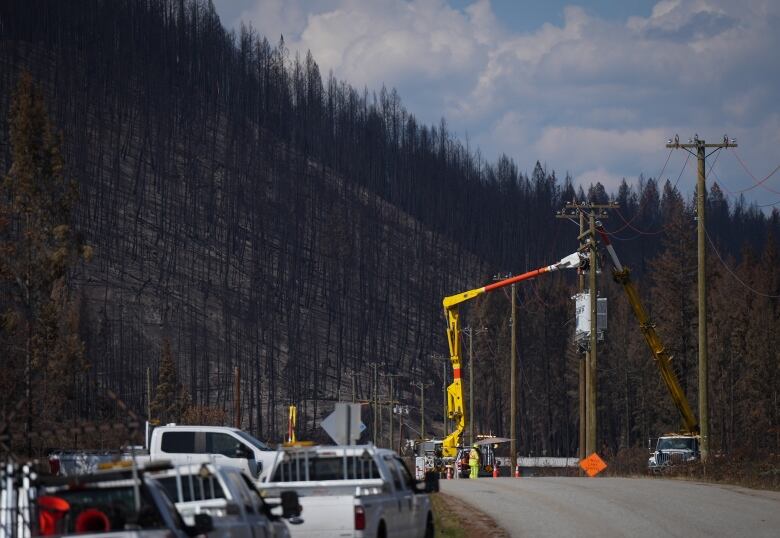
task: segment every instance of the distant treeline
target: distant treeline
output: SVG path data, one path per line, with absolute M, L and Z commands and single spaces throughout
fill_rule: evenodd
M 382 372 L 405 374 L 392 398 L 420 406 L 409 382 L 421 379 L 435 383 L 426 396 L 426 415 L 441 427 L 441 370 L 430 354 L 447 352 L 440 298 L 487 282 L 495 272 L 521 272 L 556 260 L 576 248 L 577 227 L 554 216 L 566 201 L 611 199 L 600 183 L 584 191 L 537 162 L 528 176 L 507 156 L 492 164 L 449 134 L 445 120 L 436 126 L 420 125 L 393 90 L 359 91 L 329 75 L 324 82 L 312 54 L 291 57 L 282 40 L 274 45 L 252 31 L 226 32 L 209 2 L 185 0 L 37 2 L 6 2 L 0 8 L 0 115 L 7 118 L 11 93 L 23 68 L 43 87 L 52 121 L 63 134 L 66 171 L 80 186 L 73 221 L 95 253 L 92 261 L 73 267 L 68 288 L 81 309 L 80 332 L 89 368 L 74 374 L 79 390 L 67 420 L 113 420 L 122 413 L 102 395 L 111 388 L 143 415 L 147 405 L 146 371 L 151 367 L 153 396 L 170 393 L 188 405 L 156 405 L 152 413 L 162 420 L 232 419 L 233 367 L 242 370 L 242 425 L 263 438 L 278 441 L 286 429 L 286 405 L 299 403 L 300 437 L 322 437 L 316 425 L 337 398 L 352 399 L 353 375 L 357 400 L 373 396 L 372 363 Z M 709 251 L 712 434 L 715 448 L 779 448 L 780 425 L 778 321 L 780 284 L 777 260 L 780 213 L 765 214 L 741 201 L 729 203 L 713 182 L 708 201 L 708 231 L 723 261 Z M 625 264 L 631 266 L 692 402 L 696 399 L 695 223 L 691 203 L 664 178 L 641 178 L 634 184 L 623 183 L 614 197 L 621 209 L 606 221 Z M 521 452 L 572 455 L 577 445 L 577 357 L 572 348 L 574 275 L 562 275 L 520 287 Z M 676 428 L 678 420 L 620 290 L 603 272 L 599 285 L 610 301 L 610 328 L 599 361 L 599 436 L 612 448 L 645 444 L 647 436 Z M 477 426 L 498 435 L 508 433 L 508 300 L 498 292 L 465 310 L 465 323 L 490 329 L 474 338 L 478 360 Z M 0 130 L 0 162 L 6 172 L 13 160 L 6 130 Z M 21 377 L 16 391 L 2 395 L 2 410 L 10 409 L 26 389 Z M 390 400 L 386 378 L 379 378 L 379 400 Z M 416 409 L 407 420 L 417 425 Z

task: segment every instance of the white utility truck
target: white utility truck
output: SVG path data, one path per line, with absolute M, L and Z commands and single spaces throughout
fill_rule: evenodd
M 257 480 L 261 479 L 275 458 L 276 451 L 244 431 L 232 427 L 179 425 L 171 424 L 154 428 L 151 433 L 148 451 L 140 451 L 130 455 L 125 454 L 124 458 L 133 457 L 139 462 L 164 460 L 176 464 L 212 463 L 221 466 L 236 467 L 243 470 L 250 476 Z
M 240 468 L 203 464 L 173 466 L 150 474 L 163 486 L 187 525 L 193 525 L 198 514 L 208 514 L 212 519 L 214 528 L 206 535 L 210 538 L 289 538 L 290 534 L 281 518 L 287 519 L 291 524 L 301 524 L 299 502 L 295 491 L 286 491 L 281 504 L 282 515 L 272 514 L 278 505 L 268 505 L 260 495 L 253 481 Z
M 367 446 L 329 446 L 284 448 L 277 453 L 277 458 L 259 487 L 266 500 L 274 499 L 287 489 L 297 491 L 305 520 L 299 525 L 288 525 L 292 538 L 375 537 L 381 538 L 404 537 L 433 538 L 434 526 L 429 492 L 438 491 L 438 476 L 430 472 L 425 481 L 416 481 L 395 451 Z

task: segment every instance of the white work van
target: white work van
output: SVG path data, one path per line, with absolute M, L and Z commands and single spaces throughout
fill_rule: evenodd
M 256 480 L 260 480 L 275 459 L 276 451 L 247 433 L 236 428 L 212 426 L 168 425 L 154 428 L 151 433 L 148 454 L 141 452 L 134 455 L 137 460 L 142 461 L 146 459 L 153 461 L 165 460 L 177 464 L 212 463 L 222 466 L 238 467 Z
M 427 493 L 438 490 L 438 476 L 430 474 L 424 484 L 414 479 L 404 463 L 393 450 L 381 449 L 369 446 L 332 446 L 285 448 L 279 451 L 275 462 L 259 487 L 266 500 L 275 499 L 285 490 L 295 490 L 298 494 L 304 520 L 300 525 L 288 525 L 291 536 L 297 538 L 376 537 L 380 538 L 407 537 L 432 538 L 435 533 L 430 499 Z

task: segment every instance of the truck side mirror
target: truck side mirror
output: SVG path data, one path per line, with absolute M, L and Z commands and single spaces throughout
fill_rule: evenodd
M 199 513 L 194 515 L 194 525 L 186 528 L 187 535 L 196 536 L 211 533 L 214 529 L 213 521 L 211 515 L 203 513 Z
M 248 459 L 254 459 L 254 452 L 243 444 L 237 444 L 234 455 L 235 458 Z
M 298 520 L 302 510 L 302 508 L 299 503 L 298 493 L 295 491 L 289 490 L 291 491 L 282 491 L 280 495 L 281 499 L 282 513 L 282 518 L 289 520 L 290 523 L 295 524 L 301 523 L 303 521 Z
M 425 472 L 425 480 L 424 478 L 425 487 L 424 491 L 427 493 L 439 492 L 440 487 L 439 484 L 439 480 L 440 478 L 438 473 L 431 471 Z

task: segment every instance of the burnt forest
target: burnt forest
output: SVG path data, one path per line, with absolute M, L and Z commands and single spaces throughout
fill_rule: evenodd
M 678 186 L 677 169 L 658 177 L 626 178 L 614 193 L 600 184 L 578 185 L 565 172 L 567 163 L 518 163 L 505 156 L 492 161 L 449 131 L 446 119 L 435 125 L 422 125 L 393 88 L 357 88 L 320 71 L 315 52 L 291 54 L 281 37 L 225 29 L 210 2 L 202 0 L 19 0 L 0 3 L 0 362 L 0 414 L 15 417 L 10 431 L 122 422 L 130 412 L 164 422 L 238 424 L 261 439 L 280 443 L 287 430 L 288 405 L 298 405 L 298 438 L 326 441 L 319 424 L 338 400 L 381 401 L 379 443 L 388 444 L 389 401 L 410 405 L 409 424 L 419 426 L 420 392 L 412 383 L 423 383 L 428 434 L 443 435 L 442 385 L 451 382 L 452 370 L 434 358 L 448 355 L 442 297 L 490 283 L 496 274 L 520 273 L 554 262 L 577 249 L 578 227 L 556 215 L 568 201 L 618 202 L 604 223 L 641 293 L 692 406 L 697 398 L 696 228 L 694 195 Z M 711 179 L 707 202 L 711 447 L 717 451 L 780 450 L 780 214 L 728 195 Z M 578 445 L 578 373 L 580 358 L 574 343 L 575 272 L 564 272 L 518 286 L 519 452 L 530 455 L 573 455 Z M 598 360 L 598 435 L 612 451 L 646 445 L 648 436 L 677 428 L 680 422 L 621 289 L 605 266 L 597 282 L 609 305 L 609 326 Z M 462 308 L 463 325 L 488 329 L 474 334 L 476 431 L 509 435 L 509 298 L 500 290 Z M 17 443 L 16 450 L 109 445 L 113 438 L 63 433 L 60 437 Z M 363 406 L 369 441 L 374 423 L 371 406 Z M 37 154 L 23 152 L 22 138 L 38 144 Z M 28 177 L 21 172 L 28 161 L 38 168 Z M 399 374 L 390 395 L 388 374 Z

